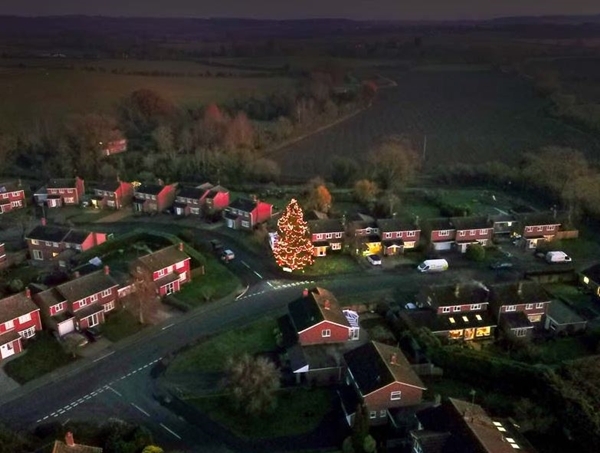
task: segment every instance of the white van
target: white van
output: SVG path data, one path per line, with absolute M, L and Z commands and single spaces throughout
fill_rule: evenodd
M 572 261 L 571 257 L 566 254 L 565 252 L 561 251 L 549 251 L 551 252 L 547 252 L 545 258 L 548 263 L 563 263 L 570 262 Z
M 449 266 L 447 261 L 444 259 L 434 259 L 430 260 L 426 260 L 420 264 L 417 268 L 420 272 L 439 272 L 447 270 Z

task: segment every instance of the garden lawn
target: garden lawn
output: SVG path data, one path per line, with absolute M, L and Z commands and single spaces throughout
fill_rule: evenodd
M 243 328 L 226 331 L 207 340 L 178 355 L 167 370 L 167 376 L 170 374 L 196 372 L 213 372 L 222 370 L 228 357 L 245 353 L 254 354 L 260 352 L 272 351 L 277 348 L 274 331 L 276 327 L 276 321 L 272 318 L 264 318 Z
M 145 326 L 139 323 L 136 317 L 126 310 L 122 309 L 122 310 L 108 315 L 106 321 L 102 326 L 102 331 L 105 337 L 109 340 L 115 342 L 141 331 Z
M 23 384 L 50 372 L 75 360 L 72 356 L 66 353 L 58 341 L 48 333 L 44 332 L 39 332 L 36 336 L 35 340 L 29 342 L 25 353 L 21 356 L 7 363 L 4 368 L 6 374 L 17 382 Z
M 559 363 L 568 360 L 572 360 L 592 355 L 595 353 L 585 342 L 585 337 L 581 336 L 574 336 L 576 337 L 557 338 L 535 346 L 540 352 L 540 354 L 544 363 Z
M 192 270 L 192 281 L 182 286 L 181 290 L 173 296 L 183 302 L 191 308 L 197 307 L 208 300 L 216 300 L 226 296 L 240 287 L 241 283 L 239 279 L 224 265 L 215 258 L 207 255 L 204 275 L 202 275 L 196 270 Z
M 294 272 L 296 273 L 302 273 L 308 276 L 313 276 L 337 274 L 350 273 L 360 271 L 360 267 L 352 257 L 346 254 L 333 253 L 327 256 L 315 258 L 313 265 L 301 271 Z
M 273 413 L 259 416 L 250 416 L 241 411 L 236 411 L 230 403 L 230 399 L 226 396 L 188 399 L 188 401 L 202 411 L 207 413 L 215 421 L 225 426 L 237 435 L 249 438 L 269 438 L 298 435 L 313 431 L 330 410 L 333 402 L 333 395 L 330 390 L 322 388 L 307 389 L 303 388 L 295 388 L 291 389 L 283 389 L 278 392 L 278 407 Z

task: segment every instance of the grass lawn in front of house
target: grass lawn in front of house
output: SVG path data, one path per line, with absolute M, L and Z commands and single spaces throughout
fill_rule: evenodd
M 93 209 L 89 208 L 80 210 L 82 211 L 66 219 L 74 224 L 84 224 L 96 222 L 102 218 L 114 213 L 114 211 L 106 209 Z
M 354 305 L 371 304 L 375 304 L 386 301 L 390 301 L 393 296 L 394 290 L 392 289 L 381 289 L 379 290 L 371 290 L 363 292 L 353 292 L 355 293 L 337 296 L 338 301 L 342 307 L 346 307 Z
M 207 255 L 203 276 L 197 268 L 192 271 L 192 281 L 182 286 L 180 291 L 173 296 L 183 302 L 191 308 L 198 306 L 208 300 L 217 300 L 228 295 L 241 286 L 239 278 L 232 273 L 228 268 L 214 257 Z
M 330 410 L 334 401 L 334 395 L 331 390 L 324 388 L 289 388 L 278 391 L 277 407 L 273 413 L 259 416 L 250 416 L 234 409 L 227 395 L 189 399 L 188 402 L 207 414 L 215 421 L 226 427 L 239 436 L 247 438 L 273 438 L 277 437 L 299 435 L 313 431 Z
M 110 341 L 115 342 L 141 331 L 145 326 L 139 323 L 137 318 L 127 310 L 122 309 L 116 312 L 111 313 L 106 317 L 106 321 L 101 328 L 104 335 Z
M 254 354 L 261 352 L 272 351 L 277 348 L 274 331 L 277 325 L 275 319 L 268 317 L 259 320 L 245 327 L 226 331 L 196 345 L 178 355 L 169 366 L 167 370 L 167 378 L 169 374 L 196 372 L 200 373 L 205 372 L 221 371 L 228 357 L 245 353 Z
M 302 274 L 308 276 L 314 276 L 338 274 L 349 273 L 360 271 L 360 267 L 354 258 L 344 253 L 331 253 L 323 257 L 316 257 L 312 266 L 306 268 L 302 271 L 296 271 L 295 274 Z
M 66 353 L 60 343 L 50 334 L 46 332 L 38 332 L 34 340 L 30 340 L 27 345 L 25 353 L 9 362 L 4 367 L 6 374 L 17 382 L 23 384 L 70 363 L 75 360 L 70 354 Z
M 574 360 L 595 354 L 595 350 L 591 349 L 589 344 L 586 344 L 585 337 L 580 335 L 581 336 L 568 337 L 551 339 L 541 344 L 536 344 L 535 347 L 539 352 L 544 363 L 558 363 L 569 360 Z

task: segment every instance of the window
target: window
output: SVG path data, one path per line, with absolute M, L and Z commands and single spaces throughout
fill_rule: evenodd
M 466 231 L 459 231 L 459 236 L 462 237 L 466 236 Z
M 23 315 L 19 317 L 19 324 L 22 324 L 31 321 L 31 316 L 28 312 L 28 314 Z
M 323 234 L 319 234 L 321 233 L 317 234 L 316 235 L 316 240 L 322 240 L 323 238 Z
M 525 337 L 527 332 L 526 333 L 526 329 L 516 329 L 514 330 L 515 336 L 520 337 Z
M 39 241 L 34 239 L 32 239 L 31 242 L 32 245 L 39 245 Z
M 343 233 L 339 232 L 337 233 L 335 233 L 335 237 L 338 238 L 342 238 Z
M 5 328 L 7 331 L 13 329 L 14 327 L 14 322 L 13 320 L 9 320 L 4 323 Z
M 390 394 L 390 400 L 394 401 L 396 400 L 400 400 L 401 398 L 401 391 L 392 391 Z
M 8 193 L 3 193 L 2 196 L 3 199 L 7 199 L 8 197 Z
M 333 238 L 333 234 L 332 233 L 328 233 L 325 235 L 325 239 L 331 239 Z
M 112 289 L 106 289 L 101 292 L 101 297 L 106 297 L 110 296 L 112 291 L 110 290 Z
M 482 235 L 486 235 L 487 233 L 487 229 L 480 229 L 479 234 Z
M 241 226 L 245 228 L 250 228 L 250 223 L 247 221 L 241 221 Z
M 156 200 L 156 196 L 154 195 L 152 195 L 151 198 L 151 200 L 155 201 Z
M 163 269 L 156 271 L 157 275 L 157 278 L 160 278 L 164 276 L 165 274 L 165 270 Z
M 183 268 L 184 266 L 185 268 L 185 262 L 183 261 L 176 263 L 175 268 L 178 269 L 178 270 Z
M 94 294 L 90 296 L 90 302 L 92 303 L 97 301 L 98 299 L 98 295 L 96 294 Z
M 387 411 L 385 410 L 380 410 L 380 418 L 382 418 L 386 417 Z
M 450 231 L 448 230 L 441 230 L 439 231 L 438 232 L 438 236 L 442 237 L 443 236 L 448 236 L 450 235 Z
M 52 243 L 53 247 L 58 248 L 59 246 L 59 244 L 55 242 Z
M 370 419 L 373 419 L 377 418 L 377 411 L 370 411 Z
M 11 207 L 15 208 L 17 207 L 21 207 L 21 201 L 19 200 L 17 201 L 12 201 L 11 203 Z
M 175 266 L 171 265 L 167 267 L 167 273 L 170 274 L 173 272 L 174 268 L 174 267 Z
M 416 232 L 414 231 L 408 231 L 407 233 L 406 231 L 406 236 L 409 237 L 414 237 L 416 236 Z
M 540 303 L 536 303 L 536 309 L 543 309 L 544 307 L 544 303 L 542 302 Z
M 47 247 L 51 247 L 52 245 L 52 243 L 48 241 L 46 241 L 45 244 Z
M 331 330 L 329 329 L 323 329 L 321 333 L 321 334 L 323 338 L 331 337 Z
M 482 321 L 483 319 L 481 315 L 477 314 L 475 316 L 478 321 Z
M 43 255 L 41 251 L 39 250 L 32 250 L 33 259 L 36 260 L 43 260 Z
M 533 304 L 526 304 L 526 305 L 525 309 L 528 310 L 534 309 L 533 308 Z
M 506 306 L 505 307 L 505 312 L 512 312 L 516 311 L 516 306 L 514 305 L 508 305 Z
M 57 313 L 61 311 L 65 308 L 65 302 L 61 302 L 61 303 L 55 305 L 51 307 L 50 314 L 52 315 Z
M 538 226 L 537 228 L 537 232 L 541 232 L 543 231 L 543 227 L 542 226 Z
M 547 228 L 548 231 L 552 231 L 555 230 L 555 225 L 548 225 Z
M 451 307 L 442 307 L 442 313 L 450 313 L 451 309 Z
M 473 304 L 470 306 L 470 310 L 474 311 L 479 310 L 481 310 L 482 306 L 482 304 Z
M 384 238 L 388 239 L 392 237 L 391 233 L 387 232 L 385 233 L 384 234 Z
M 31 338 L 35 336 L 35 327 L 31 327 L 29 328 L 19 332 L 19 335 L 23 338 Z
M 461 307 L 460 305 L 458 306 L 454 306 L 453 308 L 453 312 L 459 312 L 461 311 Z
M 107 312 L 113 310 L 115 307 L 115 302 L 113 301 L 111 301 L 103 305 L 104 312 Z
M 74 204 L 75 202 L 75 198 L 73 197 L 65 197 L 64 202 L 70 204 Z
M 334 250 L 341 250 L 342 246 L 342 244 L 340 243 L 332 243 L 331 245 L 331 249 Z
M 452 317 L 450 317 L 448 318 L 450 323 L 453 324 L 457 323 L 456 322 L 454 318 Z
M 526 226 L 525 228 L 525 232 L 531 232 L 533 231 L 533 227 L 531 226 Z
M 79 306 L 80 308 L 85 306 L 89 304 L 88 303 L 87 299 L 83 299 L 79 301 Z
M 64 189 L 60 189 L 59 192 L 60 194 L 64 194 L 65 192 L 65 190 Z
M 469 321 L 468 317 L 466 316 L 462 316 L 462 320 L 466 323 L 470 322 Z

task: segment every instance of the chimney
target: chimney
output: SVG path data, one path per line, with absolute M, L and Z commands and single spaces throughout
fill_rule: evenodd
M 71 433 L 70 431 L 66 433 L 65 438 L 65 444 L 70 447 L 74 447 L 75 445 L 75 444 L 72 432 Z
M 302 292 L 303 297 L 308 297 L 309 292 L 308 288 L 304 288 L 303 293 Z
M 46 218 L 41 218 L 41 224 L 42 226 L 46 226 L 47 222 Z
M 183 242 L 180 242 L 178 245 L 178 247 L 179 251 L 183 252 L 184 250 L 184 246 Z
M 324 301 L 324 309 L 326 310 L 330 310 L 330 302 L 328 299 Z
M 395 365 L 397 364 L 397 354 L 395 353 L 393 353 L 390 358 L 390 364 Z
M 75 271 L 74 274 L 73 273 L 75 279 L 80 278 L 80 273 L 79 271 Z
M 31 299 L 31 291 L 29 287 L 26 287 L 25 290 L 25 296 L 29 299 Z
M 522 294 L 522 290 L 523 282 L 519 282 L 517 288 L 517 293 L 520 297 Z
M 110 267 L 107 265 L 105 265 L 104 268 L 104 274 L 106 275 L 110 275 Z
M 458 298 L 460 294 L 460 285 L 458 282 L 455 286 L 454 294 L 456 298 Z

